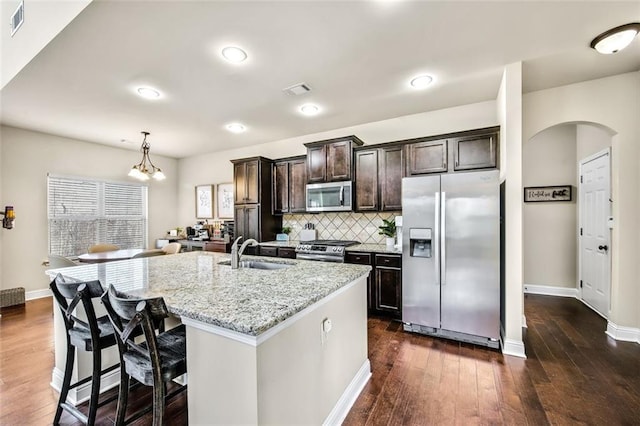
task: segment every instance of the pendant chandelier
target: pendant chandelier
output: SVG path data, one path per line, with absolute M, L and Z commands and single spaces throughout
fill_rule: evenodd
M 142 181 L 146 181 L 151 177 L 157 180 L 164 180 L 166 177 L 160 168 L 156 167 L 152 162 L 149 155 L 150 145 L 146 140 L 147 136 L 151 133 L 143 131 L 144 138 L 141 146 L 141 150 L 143 154 L 141 162 L 133 166 L 128 174 L 128 176 L 136 178 Z

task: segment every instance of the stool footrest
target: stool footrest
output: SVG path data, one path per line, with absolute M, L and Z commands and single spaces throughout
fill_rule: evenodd
M 87 383 L 91 381 L 92 377 L 93 376 L 89 376 L 75 383 L 70 385 L 69 388 L 70 390 Z M 118 361 L 118 363 L 111 366 L 105 369 L 100 372 L 101 376 L 114 370 L 120 367 L 120 363 Z

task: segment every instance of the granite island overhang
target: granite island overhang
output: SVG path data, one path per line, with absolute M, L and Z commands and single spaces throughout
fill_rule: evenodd
M 99 279 L 105 288 L 110 284 L 131 295 L 143 297 L 163 296 L 170 311 L 187 326 L 188 404 L 190 424 L 340 424 L 370 375 L 367 346 L 366 279 L 371 270 L 370 266 L 248 256 L 242 258 L 291 265 L 283 269 L 267 270 L 245 268 L 233 269 L 225 263 L 230 255 L 207 252 L 191 252 L 177 255 L 152 257 L 46 271 L 51 277 L 58 273 L 81 280 Z M 53 382 L 55 386 L 59 357 L 57 353 Z

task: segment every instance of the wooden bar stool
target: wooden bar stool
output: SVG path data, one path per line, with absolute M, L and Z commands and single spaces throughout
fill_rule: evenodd
M 151 410 L 151 406 L 125 420 L 130 376 L 146 386 L 153 386 L 153 426 L 161 426 L 163 422 L 166 400 L 185 390 L 187 386 L 181 386 L 167 395 L 166 383 L 186 373 L 186 332 L 184 324 L 164 332 L 164 319 L 170 316 L 163 298 L 134 299 L 119 292 L 111 285 L 106 293 L 101 297 L 115 330 L 120 354 L 121 366 L 121 379 L 116 419 L 116 425 L 122 425 L 135 420 Z M 137 343 L 133 338 L 135 331 L 141 329 L 145 340 Z
M 99 402 L 100 383 L 101 375 L 109 372 L 119 367 L 119 363 L 102 370 L 101 361 L 101 350 L 116 345 L 116 337 L 112 326 L 107 316 L 96 318 L 92 300 L 101 297 L 103 290 L 99 281 L 77 282 L 66 282 L 63 276 L 59 274 L 49 283 L 55 299 L 60 307 L 66 330 L 67 352 L 64 375 L 58 405 L 53 424 L 58 425 L 63 409 L 86 424 L 91 425 L 95 423 L 96 412 L 99 407 L 115 399 L 115 396 Z M 86 351 L 92 352 L 93 364 L 92 375 L 72 384 L 71 380 L 74 364 L 76 348 Z M 66 401 L 69 391 L 91 381 L 91 393 L 88 412 L 86 415 Z M 79 319 L 75 312 L 81 307 L 85 311 L 86 321 Z

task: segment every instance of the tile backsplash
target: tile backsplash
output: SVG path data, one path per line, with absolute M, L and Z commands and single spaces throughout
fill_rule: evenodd
M 289 236 L 291 240 L 298 240 L 301 231 L 306 223 L 310 223 L 314 224 L 317 231 L 317 239 L 326 239 L 355 240 L 365 244 L 385 244 L 385 237 L 382 235 L 378 235 L 378 228 L 382 223 L 382 219 L 390 219 L 402 214 L 399 212 L 355 213 L 353 212 L 339 212 L 335 213 L 305 214 L 285 214 L 283 217 L 283 226 L 289 226 L 292 230 Z

